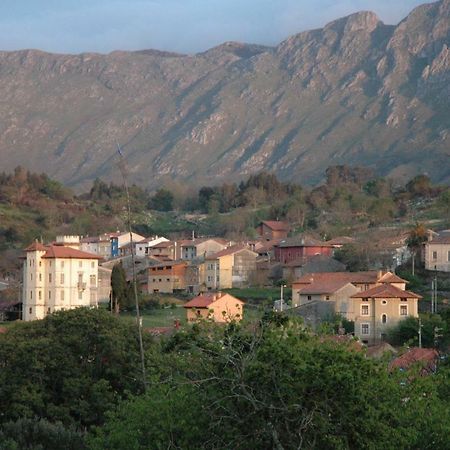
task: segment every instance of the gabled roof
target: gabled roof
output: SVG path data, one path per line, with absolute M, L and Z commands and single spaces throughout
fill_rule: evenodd
M 437 361 L 439 357 L 439 353 L 435 349 L 414 347 L 407 351 L 407 352 L 393 360 L 390 365 L 391 370 L 395 368 L 400 369 L 407 369 L 414 365 L 419 363 L 422 364 L 424 370 L 423 374 L 434 371 L 435 370 Z
M 374 283 L 378 280 L 379 272 L 375 271 L 367 271 L 363 272 L 330 272 L 312 273 L 306 274 L 302 276 L 293 283 L 296 284 L 300 284 L 316 282 L 336 280 L 340 280 L 353 283 Z
M 189 301 L 182 306 L 185 308 L 207 308 L 215 302 L 220 299 L 227 297 L 231 300 L 238 302 L 242 304 L 245 303 L 243 301 L 234 297 L 229 294 L 219 292 L 217 293 L 209 293 L 201 294 Z
M 450 230 L 444 230 L 442 231 L 441 231 L 436 235 L 432 237 L 432 240 L 428 241 L 427 244 L 450 244 Z
M 290 226 L 286 222 L 280 221 L 262 221 L 262 224 L 266 225 L 269 228 L 274 231 L 288 231 L 290 230 Z
M 41 258 L 53 259 L 51 258 L 76 259 L 95 259 L 99 260 L 104 258 L 95 254 L 90 253 L 82 251 L 69 247 L 55 245 L 51 245 L 46 248 L 46 253 Z
M 350 244 L 355 242 L 355 239 L 351 237 L 347 236 L 339 236 L 327 241 L 328 244 L 333 245 L 341 245 Z
M 215 253 L 211 255 L 206 257 L 206 259 L 216 259 L 225 256 L 234 254 L 243 250 L 246 250 L 256 255 L 258 254 L 254 252 L 245 245 L 243 244 L 237 244 Z
M 36 242 L 33 243 L 25 249 L 26 252 L 30 251 L 47 251 L 47 247 L 41 243 L 40 243 L 36 241 Z
M 390 272 L 388 272 L 384 274 L 376 281 L 383 283 L 408 283 L 408 281 L 401 278 L 395 274 Z
M 350 282 L 343 280 L 333 280 L 331 281 L 326 281 L 313 283 L 306 286 L 299 291 L 300 295 L 307 295 L 328 294 L 332 294 L 338 291 L 344 287 L 348 285 L 352 286 L 354 290 L 357 289 Z
M 333 247 L 332 245 L 324 241 L 320 241 L 309 236 L 305 235 L 299 235 L 289 238 L 283 239 L 277 246 L 281 248 L 286 247 Z
M 359 292 L 351 296 L 351 298 L 408 298 L 406 299 L 412 298 L 421 299 L 421 296 L 412 292 L 400 289 L 390 284 L 382 284 L 384 285 L 377 286 L 365 291 Z

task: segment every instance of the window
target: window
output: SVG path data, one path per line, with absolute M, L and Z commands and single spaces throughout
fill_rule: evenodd
M 330 300 L 330 296 L 328 294 L 326 297 L 326 300 Z
M 51 291 L 48 291 L 48 298 L 50 301 L 51 297 Z
M 407 305 L 400 305 L 400 316 L 407 316 L 408 314 L 408 309 Z
M 40 260 L 39 262 L 39 267 L 43 266 L 42 265 L 42 262 Z
M 369 314 L 369 305 L 367 305 L 363 304 L 362 306 L 361 304 L 361 316 L 368 316 Z
M 81 300 L 82 300 L 83 296 L 83 292 L 84 291 L 80 290 L 78 292 L 78 299 Z
M 34 279 L 33 278 L 33 274 L 31 272 L 30 276 L 30 280 Z
M 433 260 L 437 260 L 437 251 L 433 251 L 432 254 L 432 258 Z
M 39 281 L 42 281 L 42 275 L 43 274 L 39 273 Z
M 61 273 L 60 276 L 60 283 L 63 284 L 64 284 L 65 281 L 64 277 L 64 273 Z
M 29 310 L 29 314 L 32 314 L 32 307 L 30 307 Z
M 361 334 L 364 335 L 369 335 L 370 329 L 370 325 L 367 323 L 362 323 L 361 326 Z
M 30 298 L 32 301 L 33 297 L 33 291 L 30 291 Z
M 63 270 L 64 267 L 64 260 L 63 262 L 62 260 L 60 265 Z
M 82 268 L 82 262 L 80 259 L 78 266 L 79 264 L 79 268 Z
M 60 298 L 61 302 L 64 302 L 65 298 L 65 292 L 63 289 L 60 294 Z
M 53 282 L 52 281 L 52 275 L 53 274 L 49 273 L 49 283 Z
M 51 313 L 51 309 L 49 306 L 47 312 L 49 314 Z
M 311 300 L 312 298 L 311 294 L 310 296 L 309 294 L 307 297 L 308 300 Z
M 38 297 L 40 301 L 42 298 L 42 292 L 40 291 L 38 291 Z
M 95 268 L 95 263 L 93 260 L 91 263 L 91 268 Z
M 384 325 L 385 324 L 387 323 L 387 316 L 386 314 L 382 314 L 381 321 Z
M 387 301 L 385 300 L 383 300 L 381 301 L 382 305 L 386 305 L 387 303 Z
M 90 275 L 90 285 L 91 287 L 95 287 L 96 285 L 96 275 Z

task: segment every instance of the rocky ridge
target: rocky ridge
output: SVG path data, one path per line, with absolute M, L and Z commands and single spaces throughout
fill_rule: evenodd
M 72 186 L 84 188 L 95 178 L 113 179 L 118 176 L 115 160 L 115 142 L 121 142 L 127 158 L 132 181 L 154 188 L 172 178 L 197 184 L 236 180 L 263 169 L 274 171 L 279 177 L 305 183 L 319 182 L 326 166 L 338 164 L 368 165 L 383 175 L 403 178 L 426 172 L 436 181 L 450 183 L 450 0 L 443 0 L 416 8 L 397 26 L 386 25 L 372 12 L 360 12 L 332 22 L 321 29 L 300 33 L 273 47 L 229 42 L 196 55 L 182 55 L 151 50 L 102 54 L 59 55 L 33 50 L 0 53 L 0 153 L 3 171 L 19 165 L 44 172 Z

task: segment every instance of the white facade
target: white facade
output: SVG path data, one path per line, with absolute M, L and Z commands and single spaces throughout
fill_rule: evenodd
M 29 321 L 43 318 L 47 315 L 55 311 L 71 309 L 84 306 L 98 306 L 98 256 L 82 252 L 64 247 L 56 253 L 50 250 L 56 246 L 45 247 L 40 244 L 28 248 L 24 264 L 22 300 L 23 304 L 23 320 Z
M 148 249 L 154 246 L 163 242 L 168 242 L 169 240 L 163 237 L 159 237 L 157 236 L 153 239 L 144 239 L 139 242 L 134 242 L 135 248 L 135 255 L 139 257 L 144 257 L 149 254 L 148 253 Z

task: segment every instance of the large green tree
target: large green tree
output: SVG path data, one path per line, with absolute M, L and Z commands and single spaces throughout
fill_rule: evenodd
M 195 326 L 190 333 L 180 333 L 167 343 L 147 394 L 124 403 L 109 419 L 105 426 L 92 435 L 89 442 L 92 449 L 161 449 L 165 448 L 244 449 L 323 449 L 432 448 L 433 443 L 444 444 L 448 430 L 449 405 L 433 380 L 427 383 L 413 381 L 405 385 L 402 374 L 389 374 L 385 366 L 367 359 L 364 353 L 351 346 L 335 343 L 332 339 L 311 337 L 295 321 L 281 320 L 258 329 L 254 334 L 235 325 L 219 330 L 206 325 L 204 330 Z M 415 413 L 424 413 L 424 407 L 441 416 L 436 418 L 439 428 L 429 432 L 430 442 L 426 445 L 425 430 L 430 418 L 422 418 Z

